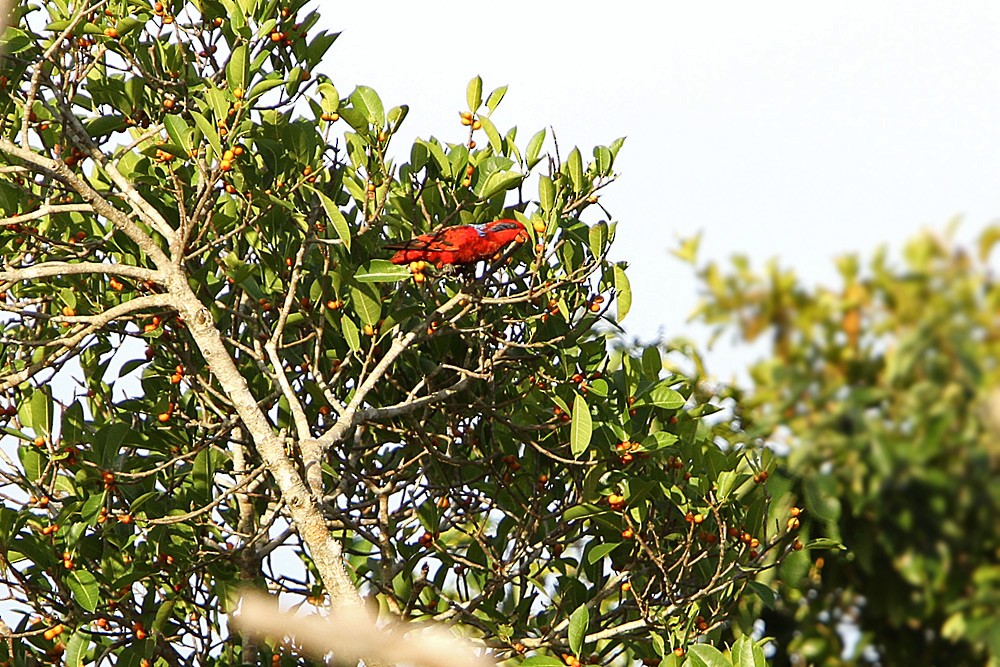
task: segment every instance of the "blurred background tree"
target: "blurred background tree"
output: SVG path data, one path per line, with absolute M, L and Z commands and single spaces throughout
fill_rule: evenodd
M 762 618 L 765 634 L 776 637 L 777 665 L 981 665 L 1000 661 L 1000 482 L 1000 290 L 989 261 L 1000 227 L 984 230 L 973 249 L 956 245 L 949 234 L 923 233 L 906 244 L 899 263 L 881 249 L 866 263 L 854 255 L 837 259 L 842 285 L 836 288 L 805 286 L 775 262 L 756 272 L 746 257 L 735 258 L 729 270 L 712 263 L 698 269 L 706 296 L 696 318 L 747 343 L 769 335 L 771 353 L 749 367 L 749 386 L 734 392 L 734 417 L 741 434 L 783 453 L 770 482 L 772 494 L 805 510 L 798 516 L 803 536 L 834 538 L 848 547 L 845 554 L 817 558 L 795 553 L 763 579 L 779 593 L 774 606 L 744 603 L 745 620 Z M 694 241 L 680 255 L 693 262 Z

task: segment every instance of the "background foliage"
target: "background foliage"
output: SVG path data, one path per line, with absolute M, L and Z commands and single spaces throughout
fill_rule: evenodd
M 771 441 L 788 451 L 771 480 L 774 494 L 803 506 L 801 536 L 841 539 L 850 551 L 844 556 L 811 561 L 796 553 L 764 579 L 776 588 L 780 600 L 772 610 L 748 605 L 746 613 L 762 616 L 779 649 L 774 664 L 982 665 L 1000 660 L 1000 637 L 995 623 L 1000 605 L 998 447 L 1000 330 L 997 315 L 1000 296 L 989 260 L 999 233 L 996 227 L 985 229 L 971 249 L 955 244 L 948 235 L 922 234 L 909 241 L 895 263 L 883 248 L 866 263 L 854 255 L 836 260 L 843 284 L 838 288 L 808 287 L 773 262 L 757 273 L 745 258 L 737 258 L 728 272 L 713 263 L 699 269 L 706 295 L 699 317 L 748 341 L 771 335 L 772 353 L 750 368 L 750 391 L 738 394 L 738 422 L 748 434 Z

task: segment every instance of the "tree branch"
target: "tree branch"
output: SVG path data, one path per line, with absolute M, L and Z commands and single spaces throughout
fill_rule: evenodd
M 40 171 L 66 184 L 92 205 L 94 212 L 108 219 L 113 225 L 121 230 L 143 250 L 158 267 L 162 268 L 170 264 L 165 254 L 150 236 L 143 231 L 124 213 L 115 207 L 61 161 L 53 160 L 27 149 L 18 146 L 5 137 L 0 137 L 0 151 L 19 159 Z
M 157 271 L 135 266 L 119 264 L 86 263 L 46 262 L 25 268 L 0 270 L 0 281 L 18 282 L 68 275 L 101 274 L 115 275 L 129 278 L 141 282 L 150 281 L 161 285 L 163 278 L 163 274 Z

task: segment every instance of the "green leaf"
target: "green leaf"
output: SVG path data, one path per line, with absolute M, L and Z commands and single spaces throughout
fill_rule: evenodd
M 481 77 L 475 76 L 469 83 L 467 87 L 467 100 L 469 111 L 475 113 L 482 104 L 482 89 L 483 83 Z
M 217 156 L 221 156 L 223 151 L 220 139 L 215 127 L 204 115 L 197 111 L 191 109 L 190 113 L 198 128 L 208 141 Z
M 578 148 L 575 146 L 568 156 L 567 163 L 569 174 L 574 190 L 578 192 L 582 192 L 585 186 L 584 179 L 582 157 Z
M 284 79 L 280 78 L 271 78 L 265 79 L 255 84 L 245 96 L 248 99 L 253 99 L 262 95 L 272 89 L 280 86 L 285 83 Z
M 592 420 L 589 407 L 582 395 L 576 394 L 574 400 L 572 412 L 570 445 L 573 455 L 577 458 L 585 452 L 589 446 L 592 435 Z
M 18 455 L 26 478 L 33 482 L 40 479 L 45 466 L 45 460 L 40 451 L 32 446 L 23 446 L 18 449 Z
M 93 495 L 87 498 L 80 510 L 81 519 L 87 524 L 94 525 L 101 509 L 104 507 L 106 492 Z
M 329 113 L 333 113 L 338 111 L 340 103 L 340 98 L 337 89 L 331 84 L 327 82 L 318 84 L 317 89 L 321 96 L 321 100 L 320 104 L 323 112 Z
M 590 550 L 587 555 L 587 562 L 591 565 L 601 560 L 616 549 L 621 543 L 607 543 L 598 545 Z
M 706 644 L 695 644 L 689 647 L 687 660 L 684 664 L 693 667 L 732 667 L 732 664 L 728 658 L 717 649 Z
M 213 481 L 215 473 L 215 462 L 213 458 L 211 449 L 203 449 L 195 458 L 192 467 L 191 477 L 195 490 L 204 497 L 207 497 Z
M 346 316 L 341 317 L 341 329 L 344 335 L 345 340 L 349 347 L 353 352 L 357 352 L 361 349 L 360 332 L 353 320 Z
M 375 90 L 366 86 L 357 86 L 355 90 L 349 98 L 354 108 L 361 112 L 365 117 L 368 123 L 377 127 L 382 127 L 385 122 L 385 118 L 384 107 L 381 100 Z
M 381 259 L 375 259 L 361 267 L 355 277 L 358 282 L 366 283 L 383 282 L 397 282 L 401 280 L 409 279 L 410 275 L 408 267 L 394 264 L 387 260 Z
M 607 223 L 602 221 L 590 227 L 588 234 L 588 241 L 591 252 L 595 259 L 601 258 L 608 240 L 608 227 Z
M 668 447 L 672 445 L 678 441 L 678 436 L 672 433 L 664 431 L 659 431 L 650 434 L 640 442 L 641 446 L 645 451 L 654 451 Z
M 191 150 L 191 146 L 187 134 L 188 127 L 181 117 L 175 114 L 164 114 L 163 121 L 165 128 L 172 143 L 184 149 L 186 152 Z
M 584 641 L 590 621 L 590 614 L 586 604 L 581 604 L 571 615 L 569 621 L 568 634 L 568 638 L 570 649 L 573 654 L 580 655 L 583 649 Z
M 546 136 L 546 130 L 542 129 L 533 135 L 528 144 L 525 155 L 525 161 L 529 169 L 533 168 L 540 159 L 539 155 Z
M 766 585 L 760 582 L 752 580 L 748 582 L 748 589 L 761 600 L 765 607 L 769 608 L 773 608 L 778 594 L 772 589 Z
M 842 551 L 847 550 L 847 547 L 838 540 L 830 538 L 822 538 L 813 540 L 803 546 L 806 549 L 830 549 Z
M 733 645 L 731 650 L 732 660 L 734 667 L 767 667 L 766 659 L 761 646 L 752 640 L 748 636 L 744 635 L 737 639 Z
M 480 199 L 487 200 L 498 194 L 505 192 L 521 182 L 523 176 L 517 172 L 509 171 L 498 171 L 491 174 L 487 179 L 481 190 Z
M 520 662 L 520 667 L 566 667 L 566 663 L 561 660 L 552 656 L 545 656 L 537 655 L 528 658 L 521 663 Z
M 696 263 L 698 249 L 701 237 L 700 234 L 680 240 L 680 246 L 676 249 L 671 251 L 672 254 L 683 262 L 693 265 Z
M 211 107 L 216 121 L 219 122 L 226 120 L 229 108 L 229 102 L 227 94 L 219 89 L 213 87 L 209 87 L 204 90 L 204 96 Z
M 162 633 L 165 625 L 173 613 L 174 608 L 176 604 L 176 600 L 165 600 L 158 608 L 151 629 L 155 632 Z
M 409 110 L 409 106 L 404 104 L 390 109 L 387 114 L 387 118 L 390 128 L 394 131 L 398 129 L 408 114 Z
M 226 66 L 226 73 L 227 81 L 231 90 L 238 88 L 245 89 L 247 84 L 248 74 L 247 46 L 242 43 L 232 49 L 232 53 L 229 61 Z
M 502 139 L 495 125 L 487 118 L 484 117 L 480 119 L 482 124 L 482 128 L 485 132 L 492 148 L 495 153 L 499 154 L 503 154 L 503 146 Z
M 598 146 L 593 149 L 593 153 L 598 171 L 599 175 L 606 176 L 610 174 L 613 163 L 613 157 L 610 149 L 604 146 Z
M 543 175 L 539 177 L 539 202 L 541 207 L 544 212 L 549 212 L 553 209 L 555 201 L 555 187 L 551 178 Z
M 655 385 L 644 400 L 658 407 L 668 409 L 677 409 L 683 406 L 687 402 L 683 395 L 661 382 Z
M 487 108 L 489 109 L 491 114 L 494 111 L 501 101 L 508 90 L 508 86 L 503 86 L 492 91 L 488 97 L 486 103 Z
M 315 188 L 311 188 L 318 197 L 322 206 L 339 237 L 348 251 L 351 249 L 351 233 L 349 225 L 346 219 L 335 202 L 322 192 Z
M 610 511 L 605 507 L 591 503 L 584 503 L 586 504 L 575 505 L 569 508 L 564 512 L 562 517 L 564 521 L 571 521 L 607 513 Z
M 115 132 L 122 130 L 126 127 L 124 117 L 116 114 L 99 116 L 87 122 L 86 126 L 87 134 L 96 139 Z
M 360 318 L 363 325 L 368 325 L 375 326 L 381 316 L 381 299 L 376 290 L 369 285 L 352 285 L 350 289 L 352 304 L 353 308 Z
M 64 582 L 69 589 L 75 601 L 82 607 L 89 612 L 93 613 L 96 609 L 100 600 L 98 583 L 94 575 L 87 571 L 83 570 L 73 570 L 68 573 L 64 579 Z
M 87 650 L 90 646 L 89 633 L 82 630 L 76 630 L 70 637 L 66 644 L 62 663 L 64 667 L 83 667 L 87 657 Z
M 27 420 L 24 419 L 25 415 L 22 414 L 22 422 L 25 426 L 29 427 L 38 435 L 47 435 L 51 433 L 52 429 L 52 401 L 50 391 L 47 387 L 43 387 L 34 390 L 28 403 Z
M 615 265 L 613 271 L 614 282 L 617 293 L 617 322 L 622 322 L 630 311 L 632 299 L 630 284 L 623 268 L 619 265 Z

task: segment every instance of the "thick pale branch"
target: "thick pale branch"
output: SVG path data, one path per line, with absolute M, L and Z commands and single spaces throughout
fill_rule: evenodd
M 185 274 L 180 270 L 170 266 L 167 284 L 173 299 L 208 367 L 229 399 L 254 442 L 257 450 L 277 484 L 294 523 L 307 546 L 319 573 L 335 607 L 357 607 L 362 603 L 344 565 L 342 547 L 327 529 L 324 517 L 291 459 L 285 451 L 283 440 L 276 434 L 266 415 L 260 407 L 224 344 L 220 333 L 213 323 L 209 310 L 203 306 L 191 289 Z
M 120 264 L 87 263 L 46 262 L 25 268 L 0 270 L 0 281 L 14 282 L 69 275 L 96 274 L 116 275 L 142 282 L 150 281 L 159 284 L 164 279 L 160 272 L 140 267 Z

